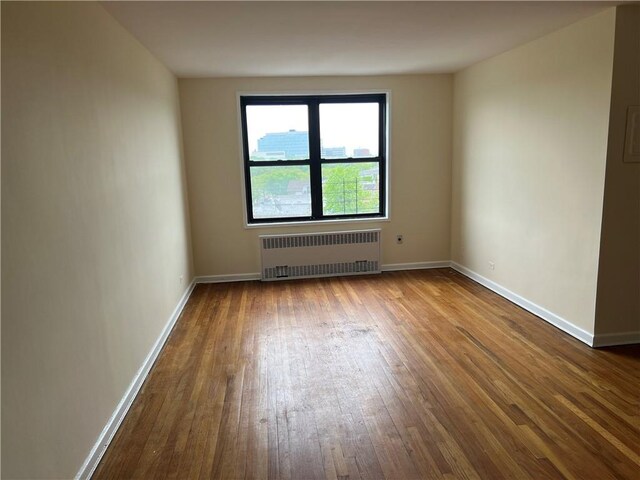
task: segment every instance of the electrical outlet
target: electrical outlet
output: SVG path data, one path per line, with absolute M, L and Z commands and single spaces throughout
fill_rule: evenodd
M 495 263 L 490 261 L 489 264 L 489 268 L 492 270 L 496 269 L 495 268 Z
M 396 243 L 399 244 L 403 244 L 403 235 L 397 235 L 396 238 Z
M 184 282 L 184 275 L 180 275 L 179 279 L 180 283 L 181 286 Z

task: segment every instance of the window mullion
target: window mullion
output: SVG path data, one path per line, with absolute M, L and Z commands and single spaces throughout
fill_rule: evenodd
M 312 217 L 315 219 L 322 218 L 322 189 L 321 152 L 319 122 L 319 103 L 317 99 L 311 99 L 308 104 L 309 112 L 309 131 L 310 153 L 310 175 L 312 206 Z

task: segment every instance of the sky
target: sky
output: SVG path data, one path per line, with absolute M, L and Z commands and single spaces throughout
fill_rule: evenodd
M 374 156 L 378 154 L 378 113 L 379 105 L 375 103 L 358 103 L 342 104 L 320 104 L 320 119 L 321 141 L 323 147 L 346 147 L 348 156 L 352 154 L 354 148 L 368 148 Z M 304 105 L 248 105 L 247 110 L 247 118 L 249 150 L 253 151 L 257 149 L 257 140 L 267 133 L 276 132 L 285 132 L 293 129 L 299 131 L 308 131 L 308 107 Z

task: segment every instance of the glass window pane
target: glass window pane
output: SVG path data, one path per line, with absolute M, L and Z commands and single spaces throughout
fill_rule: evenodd
M 251 161 L 280 160 L 294 160 L 309 159 L 308 110 L 307 105 L 248 105 L 246 109 L 249 156 Z
M 379 213 L 379 162 L 368 162 L 366 163 L 351 163 L 329 164 L 322 166 L 322 184 L 323 212 L 324 216 L 337 215 Z
M 252 205 L 254 218 L 258 219 L 284 217 L 311 217 L 310 171 L 308 166 L 264 166 L 264 167 L 250 167 Z
M 320 105 L 320 132 L 322 152 L 322 158 L 328 159 L 335 158 L 360 158 L 377 157 L 379 153 L 379 103 L 343 103 L 337 104 L 327 103 Z

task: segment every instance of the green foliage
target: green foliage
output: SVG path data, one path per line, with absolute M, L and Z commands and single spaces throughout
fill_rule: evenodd
M 371 171 L 377 170 L 377 162 L 365 163 L 335 164 L 323 166 L 323 210 L 325 215 L 336 215 L 364 213 L 376 213 L 379 209 L 379 193 L 378 176 Z M 253 201 L 255 205 L 280 195 L 287 195 L 290 182 L 295 181 L 309 182 L 309 166 L 278 166 L 276 167 L 252 167 L 251 172 Z
M 309 182 L 309 168 L 305 166 L 284 166 L 282 167 L 256 167 L 251 169 L 251 176 L 252 190 L 255 196 L 257 194 L 262 197 L 274 195 L 283 195 L 287 193 L 289 182 L 296 180 L 305 181 Z M 260 198 L 254 198 L 255 201 Z
M 378 212 L 379 207 L 379 198 L 377 176 L 367 175 L 367 171 L 376 168 L 378 163 L 359 163 L 357 164 L 341 164 L 327 165 L 323 167 L 323 202 L 325 215 L 334 215 Z

